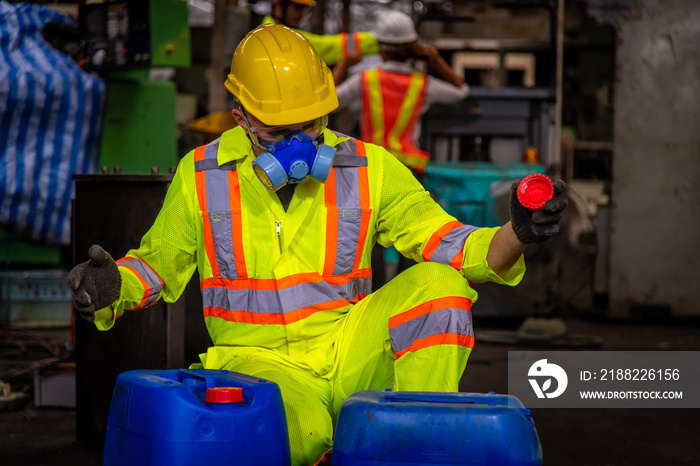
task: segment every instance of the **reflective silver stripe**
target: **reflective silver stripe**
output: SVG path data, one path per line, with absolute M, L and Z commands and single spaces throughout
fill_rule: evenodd
M 221 277 L 233 279 L 237 278 L 233 245 L 231 209 L 229 190 L 229 169 L 206 169 L 205 176 L 207 212 L 214 242 L 216 259 Z M 206 145 L 204 158 L 202 162 L 205 167 L 212 159 L 216 164 L 219 144 L 219 139 Z
M 352 280 L 346 285 L 331 285 L 326 282 L 305 283 L 278 290 L 232 289 L 213 287 L 203 288 L 203 307 L 212 307 L 235 311 L 243 311 L 257 313 L 289 313 L 305 307 L 342 299 L 353 300 L 357 294 L 364 295 L 371 293 L 371 280 L 366 278 Z
M 211 159 L 206 159 L 195 161 L 195 171 L 201 171 L 215 169 L 219 169 L 217 158 Z
M 363 278 L 357 278 L 353 279 L 346 285 L 336 285 L 332 287 L 346 299 L 350 301 L 354 300 L 359 294 L 362 298 L 372 292 L 372 277 L 365 277 Z
M 141 260 L 134 258 L 119 261 L 117 265 L 129 268 L 143 280 L 150 289 L 151 290 L 146 290 L 147 295 L 146 300 L 142 307 L 147 307 L 155 303 L 162 288 L 162 281 L 154 271 L 143 262 Z
M 354 264 L 360 235 L 362 210 L 360 205 L 359 176 L 357 168 L 344 168 L 336 167 L 335 171 L 336 195 L 336 204 L 338 208 L 338 227 L 336 260 L 334 270 L 334 275 L 343 275 L 351 272 Z M 356 154 L 355 140 L 351 139 L 339 145 L 337 153 L 341 156 Z
M 441 241 L 431 256 L 430 261 L 449 265 L 453 258 L 462 251 L 468 236 L 474 231 L 478 229 L 478 227 L 467 225 L 463 225 L 453 230 L 443 237 Z
M 409 347 L 416 341 L 428 337 L 445 333 L 455 333 L 467 336 L 473 336 L 472 316 L 470 311 L 465 309 L 450 308 L 430 312 L 390 329 L 390 334 L 392 349 L 397 353 Z
M 367 166 L 367 157 L 365 156 L 354 155 L 344 154 L 340 154 L 336 153 L 334 157 L 332 165 L 336 167 L 350 167 Z
M 357 47 L 355 39 L 355 34 L 353 33 L 346 33 L 346 46 L 345 55 L 358 49 L 357 48 Z

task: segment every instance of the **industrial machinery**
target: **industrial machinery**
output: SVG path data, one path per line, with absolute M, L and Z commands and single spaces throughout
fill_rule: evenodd
M 190 65 L 191 58 L 187 3 L 182 0 L 83 0 L 79 6 L 79 22 L 83 41 L 78 60 L 83 68 L 96 72 L 107 82 L 107 93 L 99 166 L 120 166 L 123 174 L 146 174 L 156 165 L 164 173 L 177 162 L 176 85 L 171 79 L 153 79 L 154 70 L 166 70 Z
M 470 87 L 470 96 L 465 100 L 446 105 L 435 105 L 424 116 L 420 143 L 431 155 L 431 163 L 427 166 L 425 185 L 444 208 L 462 222 L 487 227 L 500 226 L 509 220 L 508 203 L 511 181 L 535 173 L 544 173 L 559 177 L 558 123 L 559 95 L 557 91 L 557 2 L 481 2 L 477 5 L 460 2 L 423 2 L 421 10 L 415 14 L 420 35 L 425 42 L 435 45 Z M 556 241 L 530 247 L 525 256 L 528 272 L 520 285 L 514 288 L 478 284 L 480 316 L 518 317 L 549 314 L 557 303 L 558 266 L 555 252 Z
M 179 0 L 115 0 L 87 1 L 83 0 L 79 6 L 79 22 L 84 42 L 81 58 L 81 64 L 85 69 L 96 71 L 123 70 L 129 68 L 167 67 L 190 66 L 190 34 L 186 1 Z

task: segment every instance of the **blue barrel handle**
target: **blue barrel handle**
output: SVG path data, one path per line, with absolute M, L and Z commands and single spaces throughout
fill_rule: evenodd
M 419 402 L 442 403 L 456 403 L 463 404 L 467 403 L 474 404 L 476 403 L 472 400 L 457 399 L 453 397 L 447 397 L 442 394 L 389 394 L 382 397 L 381 402 Z
M 194 370 L 183 369 L 179 369 L 177 373 L 178 379 L 180 382 L 185 378 L 189 378 L 197 380 L 204 383 L 207 388 L 216 388 L 214 376 L 201 374 Z
M 427 393 L 417 394 L 405 393 L 403 394 L 387 394 L 381 398 L 380 402 L 416 402 L 439 403 L 473 404 L 483 404 L 472 400 L 468 400 L 451 397 L 446 397 L 444 393 L 434 393 L 436 394 Z M 529 421 L 532 417 L 531 410 L 523 407 L 513 406 L 513 407 L 518 409 Z

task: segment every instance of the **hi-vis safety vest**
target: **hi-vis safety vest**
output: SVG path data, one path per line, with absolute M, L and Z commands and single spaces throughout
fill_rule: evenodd
M 241 236 L 234 233 L 242 231 L 240 182 L 236 171 L 220 170 L 217 163 L 218 143 L 198 148 L 194 153 L 198 198 L 204 221 L 204 241 L 207 257 L 212 268 L 212 277 L 202 280 L 202 287 L 205 317 L 219 317 L 227 321 L 256 324 L 289 324 L 303 319 L 308 315 L 330 308 L 342 307 L 358 301 L 371 292 L 371 269 L 367 262 L 361 263 L 368 232 L 371 210 L 365 156 L 363 143 L 351 140 L 338 147 L 333 172 L 323 187 L 325 203 L 325 219 L 326 227 L 325 242 L 321 245 L 324 255 L 321 274 L 317 271 L 274 278 L 255 279 L 249 274 Z M 281 240 L 281 220 L 275 220 L 275 229 L 281 254 L 283 247 Z M 230 209 L 231 215 L 219 215 Z
M 363 108 L 361 126 L 361 139 L 383 146 L 407 166 L 423 172 L 429 161 L 429 154 L 415 146 L 412 136 L 415 126 L 420 119 L 427 81 L 427 77 L 424 73 L 415 72 L 411 74 L 389 72 L 379 69 L 364 71 L 362 76 Z
M 268 190 L 255 176 L 251 163 L 253 156 L 251 145 L 241 127 L 225 132 L 220 139 L 191 151 L 179 164 L 160 213 L 136 250 L 130 251 L 118 264 L 122 279 L 121 296 L 113 306 L 96 312 L 96 327 L 106 331 L 124 311 L 140 309 L 160 298 L 172 303 L 179 298 L 197 266 L 201 282 L 205 320 L 214 345 L 268 348 L 303 360 L 324 361 L 332 349 L 328 334 L 355 303 L 371 292 L 371 250 L 376 240 L 385 245 L 394 244 L 399 251 L 416 260 L 445 263 L 460 271 L 469 281 L 517 284 L 524 270 L 522 262 L 503 278 L 495 274 L 486 264 L 486 254 L 496 228 L 479 228 L 461 224 L 442 210 L 405 167 L 381 147 L 365 143 L 325 130 L 325 143 L 337 148 L 334 165 L 325 184 L 309 181 L 297 185 L 286 213 L 276 193 Z
M 315 34 L 302 30 L 296 30 L 306 37 L 313 46 L 321 59 L 329 66 L 335 65 L 349 53 L 353 51 L 357 51 L 364 55 L 371 55 L 379 53 L 379 46 L 377 40 L 368 32 L 343 33 L 333 34 Z M 275 22 L 272 16 L 268 15 L 263 18 L 262 24 L 274 24 Z

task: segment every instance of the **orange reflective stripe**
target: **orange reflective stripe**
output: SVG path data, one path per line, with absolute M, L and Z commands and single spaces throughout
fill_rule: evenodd
M 341 45 L 341 49 L 342 57 L 345 57 L 348 53 L 348 38 L 346 33 L 340 33 Z
M 334 271 L 337 251 L 338 231 L 338 209 L 336 203 L 335 167 L 332 167 L 327 180 L 324 184 L 325 196 L 325 203 L 327 211 L 326 239 L 324 268 L 323 275 L 328 276 L 332 276 Z
M 242 232 L 243 230 L 241 214 L 241 210 L 240 188 L 238 174 L 237 170 L 229 171 L 229 193 L 232 229 L 232 242 L 234 253 L 236 271 L 238 278 L 247 279 L 247 272 L 244 255 Z
M 397 73 L 377 69 L 363 72 L 363 111 L 361 123 L 361 139 L 383 146 L 408 166 L 423 170 L 429 159 L 429 154 L 415 146 L 413 139 L 413 132 L 420 119 L 427 83 L 427 76 L 422 73 L 415 72 L 411 74 Z
M 205 250 L 211 266 L 214 275 L 220 275 L 215 253 L 214 240 L 209 218 L 207 214 L 206 189 L 206 182 L 205 171 L 196 171 L 195 174 L 197 194 L 199 202 L 200 208 L 203 214 L 203 223 L 204 229 L 203 234 L 204 238 Z M 206 146 L 200 146 L 195 149 L 194 157 L 195 163 L 204 159 Z
M 427 243 L 422 253 L 423 261 L 429 261 L 432 255 L 435 251 L 439 245 L 443 237 L 453 230 L 455 228 L 462 226 L 463 224 L 457 221 L 453 221 L 447 223 L 441 227 L 438 231 L 433 234 Z
M 457 345 L 469 348 L 473 348 L 474 344 L 474 337 L 455 333 L 444 333 L 417 340 L 409 347 L 396 353 L 395 355 L 397 359 L 409 351 L 416 351 L 427 347 L 439 345 Z
M 411 76 L 408 84 L 405 90 L 393 123 L 389 131 L 387 131 L 387 138 L 388 146 L 393 150 L 412 153 L 418 152 L 418 150 L 414 145 L 411 133 L 420 115 L 424 92 L 427 79 L 422 73 L 414 72 Z M 382 81 L 382 89 L 395 86 L 394 79 L 391 79 L 391 75 L 384 73 L 380 73 L 380 78 Z
M 296 274 L 278 279 L 259 279 L 249 278 L 241 280 L 236 279 L 214 278 L 204 278 L 200 286 L 202 290 L 206 288 L 213 287 L 232 289 L 278 290 L 294 286 L 300 283 L 315 283 L 326 282 L 332 286 L 344 285 L 357 278 L 364 278 L 371 277 L 372 273 L 371 268 L 365 268 L 356 270 L 349 274 L 337 276 L 322 276 L 314 272 Z
M 370 205 L 369 182 L 367 169 L 366 165 L 358 168 L 358 174 L 360 201 L 360 207 L 363 209 L 369 209 Z M 358 240 L 358 246 L 353 266 L 353 270 L 358 270 L 362 256 L 369 227 L 370 215 L 367 213 L 361 217 L 361 223 L 360 234 Z M 360 140 L 356 140 L 356 145 L 357 155 L 362 156 L 366 156 L 366 151 L 364 143 Z
M 350 281 L 357 278 L 366 278 L 372 276 L 372 271 L 371 266 L 367 268 L 354 270 L 350 273 L 345 275 L 323 277 L 323 280 L 333 286 L 346 284 Z
M 462 272 L 461 271 L 463 259 L 463 250 L 462 250 L 451 260 L 449 265 L 458 271 Z
M 340 300 L 329 301 L 310 306 L 304 307 L 292 312 L 286 313 L 263 313 L 243 311 L 230 311 L 222 308 L 204 307 L 204 317 L 217 317 L 229 322 L 233 322 L 255 324 L 268 324 L 285 325 L 295 323 L 318 312 L 337 309 L 349 305 L 349 301 L 342 299 Z
M 145 262 L 137 258 L 131 257 L 125 257 L 116 261 L 117 264 L 129 269 L 139 280 L 144 290 L 144 295 L 140 302 L 134 307 L 126 310 L 136 310 L 145 306 L 149 306 L 156 302 L 158 296 L 164 285 L 163 281 L 153 269 Z
M 353 33 L 353 38 L 355 47 L 354 47 L 356 51 L 362 53 L 361 41 L 360 34 L 358 33 Z
M 326 461 L 326 456 L 327 456 L 332 453 L 332 450 L 329 450 L 329 451 L 325 453 L 321 459 L 313 466 L 320 466 L 321 464 L 322 463 Z
M 134 274 L 138 279 L 144 288 L 145 292 L 141 300 L 137 305 L 132 308 L 125 309 L 125 311 L 131 311 L 141 309 L 147 301 L 150 295 L 152 290 L 150 286 L 146 282 L 141 275 L 137 273 L 132 269 L 131 269 L 134 273 Z
M 470 310 L 473 304 L 471 300 L 465 297 L 458 297 L 453 296 L 435 299 L 419 305 L 406 311 L 392 317 L 388 321 L 388 328 L 391 329 L 416 318 L 434 311 L 437 310 L 451 308 Z

